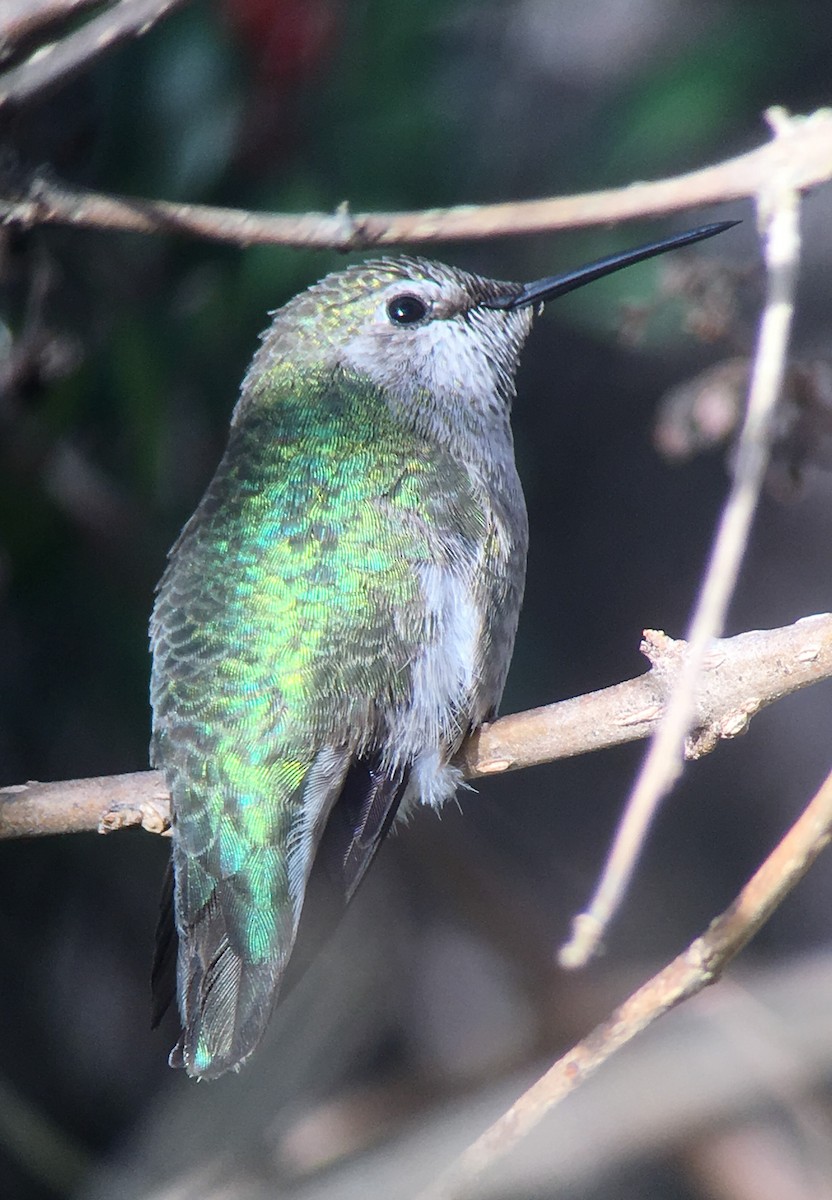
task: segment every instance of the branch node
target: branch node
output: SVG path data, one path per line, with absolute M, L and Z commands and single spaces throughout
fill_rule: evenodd
M 479 764 L 478 768 L 481 775 L 485 776 L 495 774 L 503 773 L 509 770 L 512 765 L 511 760 L 504 758 L 497 758 Z
M 603 924 L 588 911 L 577 915 L 573 920 L 572 935 L 569 941 L 561 947 L 558 953 L 558 962 L 562 968 L 572 970 L 582 967 L 601 950 L 600 940 L 603 930 Z
M 147 799 L 138 806 L 127 803 L 112 806 L 100 816 L 98 827 L 98 833 L 106 834 L 134 826 L 140 826 L 148 832 L 163 836 L 170 836 L 171 829 L 169 803 L 169 796 L 165 793 L 161 793 Z
M 656 672 L 661 674 L 676 673 L 683 659 L 687 644 L 682 640 L 673 639 L 662 630 L 645 629 L 642 634 L 642 640 L 640 646 L 640 651 L 648 660 Z
M 721 734 L 718 728 L 712 725 L 708 725 L 692 730 L 686 737 L 684 741 L 684 757 L 686 761 L 696 761 L 710 753 L 715 749 L 721 738 Z

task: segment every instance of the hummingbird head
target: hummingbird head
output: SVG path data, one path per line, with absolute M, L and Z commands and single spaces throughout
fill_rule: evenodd
M 520 285 L 495 282 L 446 265 L 419 258 L 401 257 L 366 261 L 328 276 L 278 309 L 250 373 L 253 379 L 283 362 L 312 369 L 341 370 L 373 384 L 397 415 L 426 435 L 439 434 L 451 421 L 481 434 L 493 423 L 507 425 L 519 353 L 531 327 L 532 307 L 492 308 L 492 303 L 520 291 Z
M 372 384 L 399 418 L 428 438 L 454 442 L 462 454 L 502 437 L 511 439 L 508 425 L 518 359 L 535 315 L 545 302 L 628 265 L 715 234 L 737 223 L 732 221 L 709 225 L 606 258 L 571 272 L 525 284 L 493 281 L 438 262 L 415 257 L 380 258 L 353 265 L 320 281 L 276 311 L 244 385 L 243 402 L 274 369 L 343 371 Z

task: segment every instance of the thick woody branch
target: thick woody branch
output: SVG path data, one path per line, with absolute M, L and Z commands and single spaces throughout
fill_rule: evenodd
M 402 243 L 426 243 L 532 233 L 658 216 L 710 204 L 755 197 L 774 176 L 799 192 L 832 179 L 832 109 L 821 109 L 808 117 L 777 120 L 773 139 L 758 149 L 713 166 L 669 179 L 593 193 L 531 201 L 397 213 L 351 213 L 345 204 L 334 213 L 283 215 L 119 197 L 69 190 L 43 177 L 0 180 L 0 222 L 22 227 L 53 224 L 154 234 L 177 233 L 198 236 L 244 246 L 260 243 L 351 250 Z M 0 111 L 4 97 L 0 86 Z
M 593 693 L 499 719 L 470 737 L 456 759 L 468 779 L 498 774 L 644 738 L 654 730 L 686 661 L 687 644 L 655 631 L 646 631 L 641 648 L 652 667 L 642 676 Z M 832 675 L 832 613 L 803 618 L 791 626 L 765 631 L 753 631 L 712 643 L 696 693 L 694 729 L 687 741 L 687 757 L 698 758 L 714 749 L 720 740 L 742 734 L 754 713 L 786 695 Z M 0 789 L 0 839 L 95 830 L 106 832 L 138 824 L 157 834 L 169 826 L 169 795 L 160 772 L 148 772 L 53 783 L 32 783 Z

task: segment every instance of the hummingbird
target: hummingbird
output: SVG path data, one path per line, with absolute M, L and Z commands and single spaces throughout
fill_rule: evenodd
M 513 649 L 524 587 L 528 532 L 524 497 L 515 465 L 510 418 L 519 353 L 543 303 L 626 266 L 721 232 L 734 222 L 711 224 L 530 284 L 499 282 L 418 257 L 379 257 L 328 275 L 277 310 L 243 381 L 224 455 L 199 505 L 170 551 L 151 619 L 152 764 L 163 772 L 172 796 L 172 861 L 162 905 L 154 970 L 154 1024 L 176 994 L 182 1030 L 169 1062 L 196 1078 L 213 1078 L 242 1065 L 259 1043 L 285 978 L 312 876 L 322 872 L 336 897 L 338 914 L 350 901 L 393 823 L 419 804 L 437 808 L 454 795 L 462 777 L 453 757 L 466 737 L 497 714 Z

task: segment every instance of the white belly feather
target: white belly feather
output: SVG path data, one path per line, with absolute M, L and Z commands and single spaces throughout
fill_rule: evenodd
M 462 777 L 458 769 L 447 766 L 447 760 L 478 713 L 474 712 L 481 654 L 480 644 L 483 631 L 483 614 L 474 600 L 473 577 L 477 566 L 470 560 L 453 565 L 423 564 L 418 568 L 425 604 L 425 639 L 411 667 L 412 681 L 411 702 L 405 709 L 389 714 L 390 750 L 396 765 L 411 762 L 411 778 L 403 803 L 404 810 L 417 801 L 437 808 L 453 795 Z

